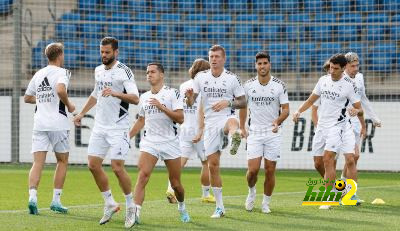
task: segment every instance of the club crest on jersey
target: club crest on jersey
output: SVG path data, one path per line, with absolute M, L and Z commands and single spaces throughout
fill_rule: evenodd
M 204 84 L 207 85 L 210 83 L 207 81 L 205 81 Z
M 255 91 L 254 89 L 252 93 L 256 93 L 256 89 Z
M 274 95 L 274 89 L 271 89 L 270 91 L 271 95 Z

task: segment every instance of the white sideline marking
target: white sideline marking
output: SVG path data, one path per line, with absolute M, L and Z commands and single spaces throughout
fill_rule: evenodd
M 105 205 L 103 204 L 91 204 L 87 205 L 78 205 L 68 206 L 68 208 L 95 208 L 102 207 Z M 400 185 L 385 185 L 383 186 L 374 186 L 360 187 L 358 188 L 365 189 L 388 188 L 393 188 L 400 187 Z M 14 213 L 27 212 L 28 212 L 28 208 L 23 210 L 0 210 L 0 214 Z M 296 192 L 277 192 L 273 194 L 274 196 L 279 195 L 289 195 L 296 194 L 305 193 L 305 191 L 298 191 Z M 164 199 L 159 199 L 161 200 L 157 200 L 145 201 L 146 204 L 150 203 L 148 204 L 163 202 L 166 200 Z M 243 197 L 247 196 L 247 194 L 245 195 L 244 195 L 223 196 L 223 198 L 236 198 Z M 184 201 L 195 201 L 200 200 L 200 198 L 189 198 Z M 46 211 L 51 210 L 48 208 L 42 208 L 44 209 L 39 209 L 39 211 Z M 259 195 L 263 195 L 261 194 L 256 194 Z

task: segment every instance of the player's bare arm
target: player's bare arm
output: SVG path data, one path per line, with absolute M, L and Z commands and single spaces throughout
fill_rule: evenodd
M 137 135 L 144 126 L 145 124 L 145 117 L 139 116 L 139 117 L 134 124 L 131 129 L 129 133 L 129 135 L 131 139 Z
M 77 126 L 81 126 L 81 120 L 84 116 L 92 107 L 96 105 L 97 101 L 96 97 L 90 96 L 89 97 L 83 108 L 81 112 L 74 117 L 73 121 L 76 127 Z
M 247 111 L 247 106 L 244 106 L 246 107 L 240 109 L 239 114 L 239 126 L 242 138 L 247 138 L 248 134 L 248 131 L 246 129 Z
M 24 95 L 24 102 L 27 103 L 32 104 L 36 104 L 36 97 L 31 95 Z
M 275 133 L 278 132 L 278 128 L 280 124 L 282 124 L 284 120 L 286 120 L 289 115 L 290 112 L 289 107 L 289 103 L 286 103 L 281 105 L 281 113 L 279 117 L 275 120 L 274 121 L 272 125 L 273 125 L 272 133 L 273 132 Z
M 212 106 L 212 110 L 216 112 L 218 112 L 228 107 L 230 107 L 234 109 L 240 109 L 246 106 L 246 99 L 244 95 L 242 96 L 236 97 L 234 101 L 224 100 L 222 100 L 216 103 Z
M 184 120 L 184 114 L 182 109 L 174 110 L 174 111 L 169 109 L 160 103 L 157 99 L 153 98 L 152 98 L 150 99 L 149 100 L 149 104 L 152 105 L 156 106 L 159 110 L 163 111 L 170 119 L 180 124 L 182 124 Z
M 300 117 L 301 113 L 305 111 L 314 104 L 315 101 L 318 100 L 319 96 L 313 93 L 309 96 L 309 97 L 298 109 L 293 115 L 293 121 L 296 122 L 297 122 L 299 117 Z
M 198 132 L 194 138 L 192 140 L 193 143 L 198 143 L 202 138 L 204 130 L 205 125 L 204 120 L 204 110 L 203 105 L 201 102 L 199 105 L 199 119 L 198 123 L 199 127 Z
M 71 113 L 75 111 L 75 105 L 71 102 L 70 102 L 68 97 L 67 90 L 64 84 L 60 83 L 58 84 L 57 85 L 57 93 L 62 103 L 67 107 L 68 111 L 69 112 Z
M 312 108 L 312 113 L 311 115 L 312 121 L 314 125 L 314 127 L 316 127 L 318 123 L 318 106 L 313 105 Z
M 366 125 L 364 117 L 364 114 L 361 106 L 361 102 L 357 102 L 353 104 L 354 109 L 358 110 L 357 111 L 357 114 L 356 114 L 359 120 L 361 125 L 361 129 L 360 134 L 361 138 L 364 139 L 366 135 Z

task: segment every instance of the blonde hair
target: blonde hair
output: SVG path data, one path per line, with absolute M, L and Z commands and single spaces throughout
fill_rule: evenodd
M 55 61 L 64 51 L 64 47 L 62 43 L 50 43 L 45 49 L 45 54 L 49 61 Z
M 357 53 L 353 52 L 349 52 L 345 54 L 345 57 L 347 61 L 347 63 L 350 63 L 354 61 L 359 61 L 359 57 L 358 57 Z
M 189 74 L 192 79 L 195 77 L 198 72 L 210 69 L 210 66 L 209 62 L 204 59 L 196 59 L 193 63 L 190 69 L 189 70 Z

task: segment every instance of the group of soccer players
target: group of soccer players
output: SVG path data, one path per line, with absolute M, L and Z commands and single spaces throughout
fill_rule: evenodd
M 181 85 L 179 91 L 164 85 L 165 72 L 161 63 L 148 63 L 146 74 L 151 89 L 140 96 L 131 69 L 117 60 L 118 52 L 118 40 L 112 37 L 104 37 L 100 43 L 102 64 L 95 69 L 95 86 L 85 105 L 73 119 L 76 126 L 80 126 L 81 120 L 90 109 L 96 106 L 95 122 L 88 144 L 88 166 L 104 199 L 104 214 L 99 223 L 106 224 L 121 207 L 114 199 L 102 163 L 106 156 L 111 159 L 111 167 L 126 198 L 125 228 L 129 228 L 138 223 L 147 185 L 153 169 L 159 159 L 165 162 L 169 178 L 167 196 L 170 202 L 177 202 L 181 221 L 189 223 L 190 217 L 184 202 L 184 189 L 180 181 L 181 169 L 192 156 L 197 155 L 202 162 L 202 202 L 215 202 L 216 208 L 211 218 L 222 218 L 225 214 L 222 193 L 222 182 L 220 174 L 220 157 L 226 138 L 230 149 L 230 154 L 235 155 L 243 138 L 247 139 L 247 155 L 248 163 L 247 180 L 249 192 L 245 202 L 245 210 L 252 211 L 255 205 L 257 176 L 263 159 L 265 172 L 264 190 L 261 208 L 263 213 L 270 213 L 270 202 L 275 183 L 276 162 L 280 159 L 282 124 L 289 115 L 288 93 L 284 82 L 271 75 L 270 55 L 266 52 L 258 52 L 255 57 L 256 76 L 242 85 L 239 77 L 224 68 L 226 54 L 223 46 L 215 45 L 209 49 L 209 61 L 196 59 L 189 71 L 190 79 Z M 329 73 L 321 77 L 309 99 L 293 114 L 295 123 L 302 112 L 313 105 L 319 97 L 318 124 L 313 144 L 316 168 L 324 178 L 335 179 L 335 155 L 343 152 L 346 160 L 344 176 L 356 180 L 356 166 L 360 139 L 354 138 L 365 134 L 365 125 L 360 100 L 365 108 L 373 115 L 374 123 L 380 127 L 380 121 L 372 111 L 365 92 L 362 76 L 358 72 L 358 58 L 356 54 L 350 53 L 345 56 L 341 54 L 332 56 L 329 61 Z M 64 214 L 69 210 L 63 206 L 60 200 L 68 163 L 70 123 L 66 111 L 75 112 L 75 105 L 68 100 L 67 90 L 71 73 L 63 68 L 64 58 L 63 44 L 51 43 L 44 50 L 50 64 L 34 75 L 25 93 L 25 102 L 36 104 L 32 142 L 33 164 L 29 176 L 29 201 L 28 206 L 30 214 L 38 214 L 37 203 L 37 191 L 48 148 L 52 146 L 57 158 L 57 166 L 54 178 L 54 194 L 50 209 Z M 133 193 L 130 178 L 124 166 L 130 147 L 130 139 L 138 134 L 144 128 L 140 146 L 137 181 Z M 138 105 L 139 117 L 131 128 L 129 122 L 129 104 Z M 235 113 L 235 109 L 240 109 L 238 119 Z M 347 118 L 357 115 L 359 120 Z

